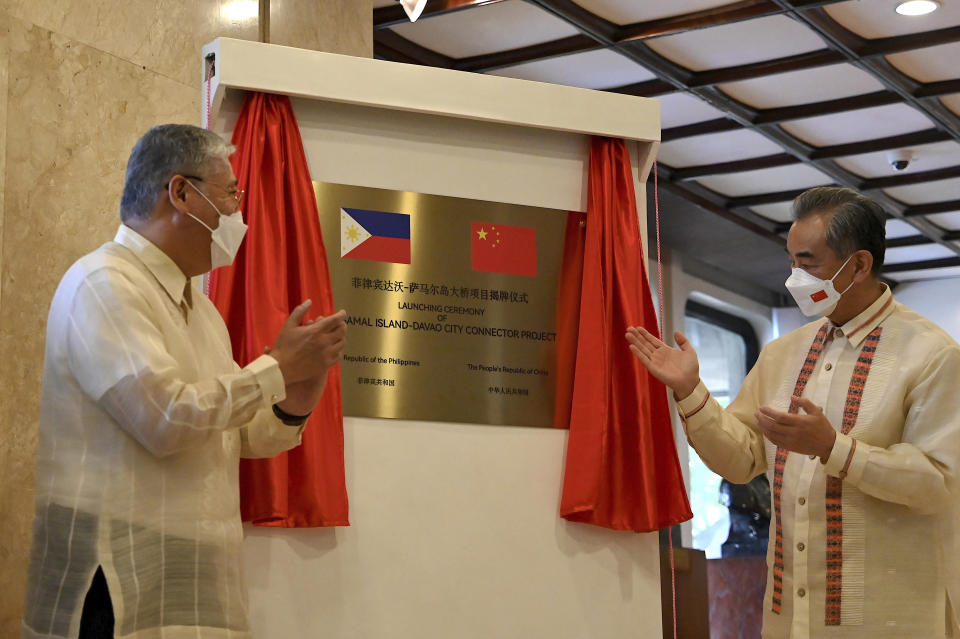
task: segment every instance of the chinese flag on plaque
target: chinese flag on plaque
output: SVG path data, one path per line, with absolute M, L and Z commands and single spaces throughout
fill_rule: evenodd
M 533 228 L 481 222 L 471 222 L 471 249 L 472 269 L 476 271 L 532 276 L 537 276 L 536 230 Z

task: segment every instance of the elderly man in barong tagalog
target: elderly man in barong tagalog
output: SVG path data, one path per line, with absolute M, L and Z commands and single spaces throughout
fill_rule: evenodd
M 884 211 L 872 201 L 848 189 L 821 186 L 801 194 L 794 202 L 794 220 L 786 245 L 793 271 L 785 285 L 804 314 L 818 319 L 766 345 L 734 401 L 724 410 L 701 383 L 696 352 L 681 333 L 674 334 L 678 349 L 668 346 L 642 328 L 628 329 L 627 340 L 638 360 L 673 391 L 689 442 L 710 468 L 732 482 L 744 483 L 764 471 L 769 474 L 773 501 L 763 628 L 763 637 L 801 639 L 809 637 L 926 639 L 947 636 L 947 583 L 955 577 L 957 542 L 949 524 L 957 509 L 960 449 L 960 346 L 939 327 L 895 301 L 888 286 L 878 278 L 885 250 Z
M 233 148 L 213 132 L 187 125 L 165 125 L 152 128 L 137 142 L 129 159 L 120 210 L 122 223 L 114 239 L 70 266 L 55 294 L 48 319 L 39 433 L 35 521 L 22 632 L 23 638 L 248 638 L 249 633 L 240 564 L 241 530 L 238 475 L 239 457 L 269 457 L 298 445 L 306 419 L 323 392 L 328 371 L 340 358 L 345 342 L 345 312 L 305 322 L 309 300 L 293 311 L 266 354 L 242 368 L 234 362 L 227 328 L 216 309 L 190 279 L 233 261 L 247 228 L 239 211 L 242 195 L 228 159 Z

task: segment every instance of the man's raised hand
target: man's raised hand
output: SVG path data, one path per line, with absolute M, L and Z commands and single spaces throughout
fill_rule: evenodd
M 341 310 L 334 314 L 303 323 L 304 318 L 311 305 L 311 301 L 307 300 L 294 309 L 280 330 L 273 345 L 267 352 L 277 360 L 286 383 L 291 384 L 323 376 L 340 358 L 345 344 L 346 324 L 346 312 Z
M 673 334 L 678 348 L 670 347 L 642 327 L 629 327 L 626 336 L 630 349 L 652 375 L 673 390 L 677 399 L 683 399 L 692 393 L 699 381 L 699 364 L 695 350 L 683 334 L 678 331 Z

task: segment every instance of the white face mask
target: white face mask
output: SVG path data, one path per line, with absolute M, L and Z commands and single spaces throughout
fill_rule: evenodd
M 206 228 L 211 234 L 211 270 L 232 264 L 243 240 L 248 227 L 243 221 L 242 214 L 239 210 L 230 215 L 225 215 L 195 186 L 189 180 L 185 181 L 192 186 L 220 215 L 218 228 L 213 229 L 191 213 L 186 212 L 189 216 Z
M 843 292 L 838 292 L 832 282 L 852 258 L 852 254 L 829 280 L 820 279 L 799 268 L 793 268 L 791 274 L 784 284 L 805 316 L 827 316 L 833 312 L 843 294 L 852 287 L 853 281 Z

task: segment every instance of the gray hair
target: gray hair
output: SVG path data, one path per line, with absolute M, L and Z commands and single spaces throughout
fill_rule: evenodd
M 126 177 L 120 207 L 120 215 L 123 222 L 136 217 L 143 219 L 149 217 L 165 186 L 174 175 L 191 175 L 203 178 L 211 160 L 218 159 L 227 160 L 235 148 L 218 135 L 208 130 L 196 126 L 181 124 L 166 124 L 153 127 L 139 139 L 133 148 L 127 164 Z
M 848 256 L 859 250 L 868 250 L 873 258 L 872 274 L 878 275 L 883 264 L 885 249 L 885 226 L 886 214 L 882 207 L 872 200 L 850 189 L 841 187 L 816 187 L 805 191 L 793 201 L 793 218 L 798 221 L 819 214 L 827 214 L 832 216 L 827 220 L 825 239 L 828 246 L 841 258 Z

